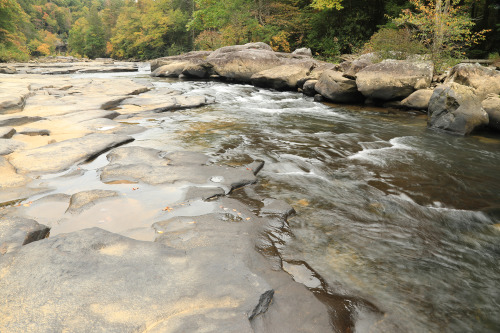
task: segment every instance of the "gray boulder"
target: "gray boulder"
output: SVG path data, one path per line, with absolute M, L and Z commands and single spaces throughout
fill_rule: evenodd
M 341 69 L 342 68 L 345 77 L 355 80 L 356 78 L 356 74 L 367 66 L 371 65 L 375 62 L 380 61 L 380 58 L 374 53 L 367 53 L 369 54 L 364 54 L 352 61 L 346 61 L 340 64 Z
M 177 62 L 165 65 L 162 66 L 154 70 L 151 74 L 152 76 L 157 77 L 177 77 L 182 73 L 184 69 L 189 63 L 190 62 L 182 61 L 181 62 Z
M 17 217 L 4 217 L 0 222 L 0 256 L 17 250 L 22 246 L 48 237 L 50 229 L 46 226 L 38 223 L 34 220 Z
M 406 98 L 401 101 L 401 106 L 411 109 L 420 110 L 427 110 L 429 105 L 430 99 L 433 93 L 433 89 L 421 89 L 416 91 Z
M 344 103 L 361 103 L 364 99 L 362 95 L 357 88 L 356 81 L 344 77 L 341 72 L 330 70 L 325 70 L 315 85 L 315 90 L 324 97 L 330 101 Z
M 484 100 L 483 99 L 482 106 L 483 108 L 488 115 L 489 119 L 489 123 L 488 125 L 489 127 L 494 129 L 500 131 L 500 97 L 498 96 L 492 96 L 488 98 Z
M 315 66 L 314 62 L 309 61 L 300 63 L 283 65 L 275 67 L 262 71 L 251 76 L 251 81 L 253 85 L 264 87 L 268 87 L 279 90 L 296 90 L 298 87 L 298 81 L 303 78 L 308 76 L 309 74 Z
M 190 63 L 188 63 L 184 68 L 182 72 L 183 75 L 190 78 L 204 78 L 208 76 L 209 74 L 209 69 L 207 69 L 206 65 L 202 64 Z
M 273 68 L 282 64 L 278 56 L 274 53 L 269 45 L 262 43 L 249 43 L 244 45 L 229 46 L 218 49 L 208 56 L 206 61 L 212 68 L 213 73 L 227 79 L 243 82 L 250 82 L 252 75 Z
M 445 131 L 449 133 L 461 135 L 468 135 L 477 128 L 488 124 L 488 115 L 481 106 L 481 102 L 472 88 L 455 83 L 447 85 L 441 85 L 435 88 L 434 92 L 430 100 L 428 112 L 428 127 Z
M 207 56 L 213 52 L 211 51 L 194 51 L 183 54 L 174 56 L 163 57 L 150 61 L 151 67 L 151 71 L 153 72 L 160 67 L 178 62 L 182 62 L 197 63 L 204 62 Z
M 387 60 L 366 67 L 357 73 L 356 81 L 359 91 L 367 98 L 383 100 L 390 100 L 401 99 L 406 97 L 416 90 L 421 89 L 429 88 L 432 80 L 433 70 L 433 66 L 432 62 L 426 61 Z
M 308 96 L 314 96 L 316 93 L 315 86 L 318 81 L 319 80 L 307 80 L 303 85 L 302 89 L 304 94 Z
M 476 63 L 477 64 L 458 64 L 451 69 L 444 83 L 446 84 L 451 83 L 456 83 L 474 88 L 475 90 L 475 94 L 482 100 L 486 98 L 490 94 L 500 95 L 500 72 L 492 68 L 488 68 Z

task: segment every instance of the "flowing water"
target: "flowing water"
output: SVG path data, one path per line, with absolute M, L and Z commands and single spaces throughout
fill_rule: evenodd
M 299 213 L 288 221 L 293 235 L 280 250 L 282 257 L 289 262 L 304 262 L 323 278 L 332 294 L 361 296 L 383 310 L 387 329 L 404 332 L 499 332 L 500 318 L 497 313 L 500 303 L 500 137 L 456 137 L 427 130 L 425 119 L 422 115 L 324 105 L 297 93 L 265 90 L 246 85 L 230 85 L 222 83 L 157 80 L 153 81 L 156 86 L 167 86 L 193 94 L 205 94 L 216 98 L 217 103 L 204 108 L 165 114 L 160 118 L 142 122 L 149 130 L 137 136 L 137 143 L 154 147 L 168 146 L 205 152 L 216 162 L 243 164 L 257 158 L 266 162 L 258 185 L 252 190 L 256 196 L 280 198 L 291 204 Z
M 344 107 L 317 103 L 299 93 L 266 90 L 247 85 L 232 85 L 216 82 L 153 79 L 141 74 L 135 79 L 159 87 L 167 87 L 193 94 L 202 94 L 216 98 L 216 103 L 206 107 L 120 121 L 140 124 L 148 129 L 134 136 L 136 140 L 130 144 L 167 150 L 188 150 L 204 152 L 214 161 L 232 165 L 243 165 L 256 159 L 265 160 L 265 166 L 259 175 L 259 183 L 233 194 L 250 202 L 269 197 L 285 200 L 295 208 L 298 214 L 289 220 L 289 234 L 274 236 L 286 241 L 279 249 L 284 269 L 313 290 L 319 285 L 326 286 L 330 297 L 343 297 L 346 308 L 353 297 L 360 297 L 385 313 L 378 323 L 378 331 L 411 332 L 500 332 L 500 260 L 500 136 L 457 137 L 427 130 L 424 115 L 360 107 Z M 109 186 L 99 182 L 95 170 L 107 163 L 104 155 L 83 167 L 81 183 L 74 185 L 63 178 L 41 179 L 65 194 L 85 189 L 82 185 L 103 188 Z M 133 214 L 133 204 L 140 194 L 131 192 L 131 210 L 122 214 Z M 359 319 L 356 331 L 367 332 Z M 181 194 L 172 191 L 172 200 Z M 60 232 L 66 232 L 62 223 Z M 148 239 L 147 232 L 140 237 Z

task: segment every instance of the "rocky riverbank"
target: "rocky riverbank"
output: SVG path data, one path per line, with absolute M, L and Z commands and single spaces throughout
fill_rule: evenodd
M 454 67 L 445 75 L 434 75 L 434 67 L 432 62 L 418 58 L 403 60 L 380 59 L 374 54 L 366 54 L 354 60 L 336 64 L 327 63 L 314 60 L 309 49 L 300 49 L 290 54 L 275 52 L 265 43 L 249 43 L 251 44 L 224 47 L 212 52 L 205 51 L 193 52 L 178 56 L 159 58 L 151 63 L 152 75 L 163 77 L 183 77 L 191 79 L 208 78 L 247 83 L 282 90 L 298 90 L 307 95 L 315 96 L 318 101 L 324 100 L 335 103 L 368 104 L 422 111 L 428 113 L 428 128 L 452 134 L 465 135 L 484 129 L 500 131 L 500 72 L 494 68 L 489 68 L 476 64 L 460 64 Z
M 324 281 L 308 287 L 295 281 L 320 281 L 320 277 L 310 269 L 293 269 L 293 264 L 286 264 L 293 277 L 282 269 L 283 264 L 276 248 L 288 231 L 287 218 L 295 210 L 283 201 L 265 198 L 253 209 L 229 196 L 235 189 L 255 183 L 264 163 L 258 161 L 238 167 L 213 164 L 208 157 L 198 152 L 186 152 L 168 144 L 160 149 L 150 147 L 140 139 L 150 122 L 160 122 L 165 112 L 203 106 L 215 102 L 211 97 L 183 93 L 145 80 L 126 78 L 75 77 L 47 72 L 52 75 L 26 74 L 0 74 L 0 219 L 0 313 L 0 331 L 11 332 L 97 331 L 113 332 L 330 332 L 335 327 L 343 331 L 353 329 L 361 319 L 364 325 L 374 326 L 384 315 L 374 304 L 360 298 L 331 295 Z M 93 69 L 101 66 L 89 64 Z

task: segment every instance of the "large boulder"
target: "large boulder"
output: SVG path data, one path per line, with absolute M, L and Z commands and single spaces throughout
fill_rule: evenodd
M 475 89 L 475 94 L 482 100 L 486 98 L 488 94 L 492 93 L 498 95 L 500 94 L 500 72 L 492 68 L 488 68 L 476 63 L 477 64 L 459 64 L 453 67 L 450 72 L 444 83 L 452 83 L 452 82 L 471 87 Z
M 416 91 L 402 101 L 401 102 L 401 106 L 411 109 L 418 110 L 427 110 L 429 105 L 430 99 L 433 93 L 433 89 L 421 89 Z
M 441 85 L 436 88 L 430 100 L 428 112 L 428 127 L 438 129 L 454 134 L 463 135 L 468 135 L 477 128 L 488 124 L 488 115 L 481 106 L 481 102 L 472 88 L 455 83 L 447 85 Z
M 359 91 L 367 98 L 383 100 L 392 100 L 401 99 L 406 97 L 416 90 L 421 89 L 429 88 L 432 80 L 433 72 L 433 66 L 432 62 L 424 61 L 418 61 L 396 60 L 387 59 L 379 63 L 367 66 L 356 74 L 356 81 Z
M 359 58 L 352 61 L 346 61 L 340 64 L 340 66 L 344 72 L 344 76 L 351 79 L 356 79 L 356 74 L 367 66 L 371 65 L 375 62 L 381 59 L 374 53 L 362 54 Z
M 194 51 L 183 54 L 174 56 L 163 57 L 150 61 L 151 68 L 152 73 L 153 72 L 160 67 L 171 64 L 179 62 L 199 63 L 204 62 L 205 58 L 213 52 L 211 51 Z
M 344 103 L 361 103 L 364 99 L 362 95 L 357 88 L 356 81 L 347 78 L 342 75 L 342 72 L 331 70 L 325 70 L 315 85 L 315 90 L 324 97 L 330 101 Z
M 184 69 L 189 63 L 190 62 L 185 61 L 181 61 L 179 62 L 175 62 L 170 64 L 164 65 L 160 67 L 155 69 L 151 74 L 152 76 L 157 77 L 177 77 L 182 73 Z
M 488 115 L 489 119 L 489 127 L 494 129 L 500 131 L 500 96 L 492 96 L 488 98 L 484 100 L 483 99 L 482 106 L 483 108 Z
M 319 80 L 307 80 L 303 85 L 302 90 L 305 95 L 310 96 L 314 96 L 316 93 L 315 86 L 318 81 Z
M 280 90 L 296 90 L 298 87 L 298 81 L 303 78 L 308 76 L 316 64 L 311 61 L 302 62 L 302 63 L 284 65 L 275 67 L 262 71 L 251 76 L 252 84 L 263 87 L 268 87 Z
M 207 62 L 212 68 L 213 72 L 221 77 L 232 80 L 243 82 L 250 82 L 252 75 L 277 66 L 282 64 L 279 58 L 273 51 L 270 46 L 264 43 L 250 43 L 243 45 L 229 46 L 218 49 L 207 57 Z

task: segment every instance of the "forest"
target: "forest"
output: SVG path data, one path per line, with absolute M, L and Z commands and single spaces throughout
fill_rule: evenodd
M 309 47 L 319 59 L 336 60 L 343 54 L 356 54 L 373 51 L 429 53 L 451 58 L 478 58 L 497 57 L 500 50 L 500 2 L 496 0 L 230 0 L 223 1 L 211 0 L 0 0 L 0 62 L 13 61 L 25 61 L 34 57 L 57 55 L 94 58 L 101 57 L 142 60 L 197 50 L 212 50 L 223 46 L 258 41 L 268 43 L 276 51 L 289 52 L 301 47 Z

